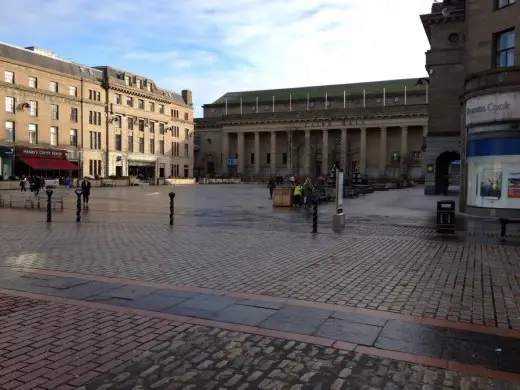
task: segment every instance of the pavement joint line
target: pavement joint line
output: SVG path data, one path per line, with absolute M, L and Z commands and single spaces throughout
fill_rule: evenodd
M 430 325 L 440 327 L 469 331 L 477 333 L 487 334 L 520 339 L 520 331 L 516 330 L 479 325 L 426 317 L 415 316 L 357 307 L 315 302 L 289 298 L 284 298 L 238 292 L 219 290 L 215 289 L 163 283 L 158 283 L 128 279 L 76 273 L 33 268 L 6 266 L 0 265 L 0 268 L 9 268 L 21 272 L 52 276 L 76 278 L 85 280 L 155 288 L 176 291 L 180 291 L 231 297 L 235 298 L 257 300 L 267 302 L 280 303 L 303 307 L 331 310 L 346 313 L 352 313 L 390 320 L 397 320 L 424 325 Z
M 429 366 L 484 377 L 515 382 L 520 382 L 520 374 L 498 370 L 488 369 L 480 366 L 465 364 L 445 359 L 433 358 L 406 353 L 363 346 L 337 340 L 305 335 L 260 328 L 252 326 L 240 325 L 216 321 L 150 311 L 95 302 L 84 301 L 19 291 L 7 290 L 0 288 L 0 294 L 50 302 L 54 302 L 89 308 L 162 319 L 177 322 L 210 327 L 214 328 L 294 341 L 351 351 L 376 357 L 392 359 L 425 366 Z

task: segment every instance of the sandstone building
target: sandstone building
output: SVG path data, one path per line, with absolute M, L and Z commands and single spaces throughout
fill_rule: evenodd
M 426 179 L 429 193 L 439 192 L 439 181 L 452 160 L 461 158 L 461 182 L 460 209 L 469 213 L 488 216 L 520 217 L 520 53 L 516 48 L 520 39 L 516 32 L 520 27 L 520 5 L 514 0 L 446 0 L 439 3 L 434 3 L 430 14 L 420 16 L 432 47 L 426 55 L 426 65 L 430 75 L 428 138 L 426 144 L 426 164 L 428 172 Z
M 6 179 L 11 176 L 35 172 L 48 177 L 72 174 L 76 176 L 127 176 L 139 173 L 147 177 L 187 177 L 192 175 L 193 137 L 193 113 L 191 92 L 187 90 L 180 94 L 166 91 L 147 78 L 108 67 L 91 67 L 60 59 L 52 52 L 34 47 L 24 48 L 0 43 L 0 98 L 3 103 L 0 115 L 3 130 L 0 134 L 0 177 Z
M 212 103 L 203 105 L 204 117 L 195 119 L 195 175 L 203 176 L 220 175 L 237 175 L 249 178 L 265 178 L 271 175 L 317 176 L 327 174 L 334 164 L 351 172 L 358 172 L 369 178 L 386 178 L 406 175 L 419 181 L 423 176 L 422 149 L 424 138 L 428 132 L 428 80 L 424 78 L 362 83 L 227 93 Z

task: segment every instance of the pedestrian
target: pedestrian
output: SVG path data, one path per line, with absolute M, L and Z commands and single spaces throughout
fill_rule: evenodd
M 83 198 L 83 204 L 84 208 L 88 209 L 89 197 L 90 196 L 91 184 L 87 177 L 85 177 L 81 185 L 82 192 Z
M 311 206 L 311 202 L 313 187 L 312 183 L 310 178 L 307 178 L 304 183 L 303 188 L 305 199 L 305 203 L 304 201 L 305 207 L 309 207 Z
M 275 186 L 276 188 L 276 183 L 275 179 L 271 176 L 269 179 L 267 187 L 269 188 L 269 199 L 272 199 L 274 190 Z
M 302 200 L 303 188 L 298 181 L 297 183 L 296 181 L 293 194 L 293 207 L 301 207 Z
M 23 176 L 20 181 L 20 191 L 22 192 L 26 192 L 26 188 L 27 178 L 24 176 Z
M 34 189 L 35 195 L 39 195 L 40 190 L 42 186 L 42 180 L 39 176 L 35 176 L 34 179 Z

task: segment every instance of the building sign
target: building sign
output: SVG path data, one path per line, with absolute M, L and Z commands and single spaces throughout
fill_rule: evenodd
M 468 126 L 479 123 L 501 121 L 515 119 L 520 119 L 520 94 L 514 93 L 496 93 L 487 95 L 479 96 L 474 98 L 468 99 L 465 105 L 466 125 Z
M 10 146 L 0 146 L 0 157 L 9 157 L 13 155 L 14 153 L 14 147 Z
M 238 164 L 238 159 L 227 159 L 227 166 L 237 166 Z
M 16 147 L 15 154 L 18 157 L 44 158 L 59 159 L 67 159 L 65 150 L 47 149 L 38 148 L 34 148 Z

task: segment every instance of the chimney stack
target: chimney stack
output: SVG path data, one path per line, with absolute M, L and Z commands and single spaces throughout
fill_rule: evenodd
M 192 96 L 192 91 L 190 90 L 182 90 L 182 97 L 184 101 L 187 105 L 191 107 L 193 105 Z

